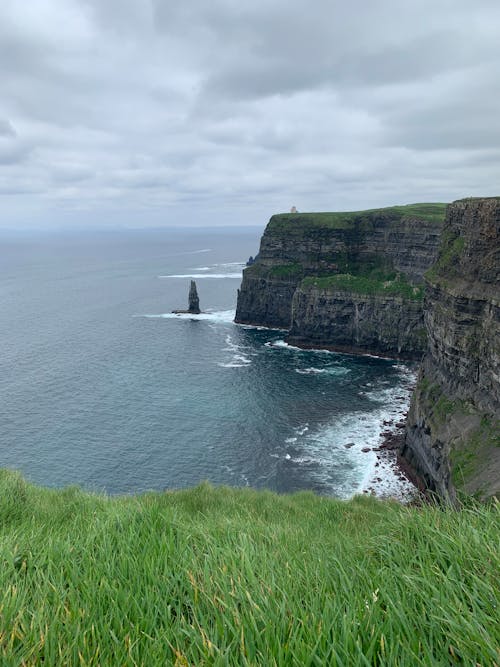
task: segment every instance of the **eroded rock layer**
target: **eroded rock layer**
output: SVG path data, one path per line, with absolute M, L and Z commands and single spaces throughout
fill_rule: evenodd
M 294 294 L 292 305 L 292 322 L 288 339 L 290 343 L 306 347 L 319 347 L 326 346 L 340 351 L 354 353 L 364 353 L 371 351 L 383 356 L 412 359 L 422 354 L 425 347 L 425 330 L 423 324 L 422 303 L 420 299 L 413 300 L 395 296 L 379 294 L 366 295 L 327 288 L 318 287 L 313 282 L 309 285 L 299 285 Z
M 500 198 L 458 200 L 448 207 L 438 259 L 426 276 L 427 286 L 424 305 L 428 345 L 411 405 L 403 454 L 422 475 L 430 488 L 453 500 L 458 489 L 485 497 L 498 494 L 500 486 Z

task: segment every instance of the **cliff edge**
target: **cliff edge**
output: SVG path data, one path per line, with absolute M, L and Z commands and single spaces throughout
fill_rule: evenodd
M 238 293 L 235 322 L 287 329 L 289 343 L 305 346 L 325 346 L 342 351 L 379 354 L 401 358 L 420 359 L 425 349 L 425 332 L 423 320 L 423 276 L 436 259 L 445 208 L 445 204 L 415 204 L 359 212 L 287 214 L 276 215 L 271 218 L 262 238 L 257 262 L 244 270 L 241 288 Z
M 426 274 L 427 287 L 424 304 L 425 322 L 428 344 L 409 412 L 403 455 L 423 476 L 428 487 L 453 501 L 458 489 L 483 498 L 498 494 L 500 488 L 500 198 L 461 199 L 448 206 L 437 263 Z

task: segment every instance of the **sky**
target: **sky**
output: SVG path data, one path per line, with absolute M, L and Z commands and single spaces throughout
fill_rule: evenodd
M 186 0 L 0 0 L 0 228 L 51 228 L 240 225 L 263 225 L 273 213 L 286 211 L 351 210 L 422 201 L 449 201 L 467 196 L 500 195 L 500 1 L 486 0 Z

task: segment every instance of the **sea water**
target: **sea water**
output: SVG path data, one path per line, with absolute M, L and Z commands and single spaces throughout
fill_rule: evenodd
M 362 490 L 374 472 L 376 454 L 361 450 L 379 445 L 384 421 L 400 419 L 407 405 L 415 368 L 394 361 L 293 348 L 284 343 L 285 332 L 233 324 L 237 293 L 245 260 L 256 253 L 262 229 L 231 229 L 123 231 L 63 234 L 50 233 L 0 239 L 0 340 L 0 467 L 16 468 L 36 483 L 58 487 L 74 483 L 91 490 L 125 493 L 182 488 L 207 480 L 213 483 L 271 489 L 281 493 L 309 489 L 321 494 L 346 497 Z M 174 308 L 185 308 L 191 279 L 196 280 L 203 313 L 197 316 L 171 314 Z

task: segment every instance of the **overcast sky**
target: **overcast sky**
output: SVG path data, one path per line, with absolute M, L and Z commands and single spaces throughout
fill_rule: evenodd
M 272 213 L 289 210 L 293 204 L 300 210 L 346 210 L 419 201 L 448 201 L 469 195 L 500 195 L 500 0 L 113 0 L 0 0 L 0 227 L 158 226 L 165 225 L 264 224 Z

